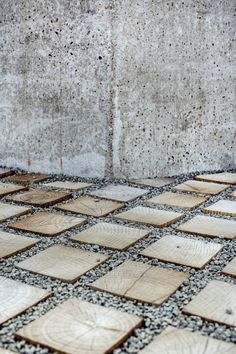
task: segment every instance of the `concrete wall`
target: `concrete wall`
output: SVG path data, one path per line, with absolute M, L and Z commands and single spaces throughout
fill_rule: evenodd
M 0 164 L 36 171 L 61 173 L 84 176 L 99 176 L 133 177 L 167 175 L 191 171 L 229 168 L 235 166 L 235 133 L 236 129 L 235 106 L 235 58 L 236 8 L 234 0 L 188 0 L 184 1 L 152 0 L 12 0 L 0 0 L 0 47 Z

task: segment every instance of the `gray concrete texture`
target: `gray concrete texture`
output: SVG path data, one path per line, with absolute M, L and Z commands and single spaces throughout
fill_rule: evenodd
M 236 57 L 236 5 L 235 0 L 174 0 L 49 0 L 0 0 L 0 142 L 0 164 L 35 171 L 92 177 L 149 177 L 170 175 L 200 170 L 226 169 L 235 166 L 236 154 L 235 81 Z

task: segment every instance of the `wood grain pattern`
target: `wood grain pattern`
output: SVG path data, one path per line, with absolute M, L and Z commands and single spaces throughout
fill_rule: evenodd
M 210 181 L 219 183 L 232 184 L 236 184 L 236 173 L 222 172 L 223 173 L 207 174 L 199 175 L 195 177 L 198 180 L 206 181 Z
M 43 235 L 44 236 L 56 236 L 74 227 L 79 226 L 86 222 L 86 220 L 82 218 L 67 216 L 56 213 L 46 212 L 41 212 L 35 214 L 32 216 L 8 226 L 14 229 L 31 232 Z
M 30 248 L 40 241 L 40 240 L 33 238 L 16 235 L 2 231 L 0 231 L 0 259 L 2 258 L 6 258 L 16 254 L 17 252 L 21 252 Z
M 190 195 L 174 193 L 170 192 L 166 192 L 166 193 L 161 194 L 148 200 L 147 201 L 148 204 L 162 205 L 166 205 L 179 208 L 190 210 L 196 207 L 205 202 L 206 202 L 206 199 L 202 197 L 197 197 Z
M 0 276 L 0 325 L 12 318 L 22 313 L 30 307 L 35 305 L 41 301 L 49 297 L 52 294 L 43 289 L 26 284 L 10 279 Z
M 192 332 L 187 329 L 180 329 L 170 326 L 168 326 L 160 335 L 156 336 L 152 342 L 142 350 L 138 354 L 236 354 L 236 345 L 232 343 L 228 343 L 218 340 L 212 338 L 197 332 Z
M 15 183 L 18 183 L 22 185 L 27 185 L 27 186 L 32 184 L 41 182 L 46 180 L 47 178 L 48 180 L 48 176 L 39 173 L 27 174 L 29 173 L 25 173 L 21 174 L 16 174 L 7 178 L 7 181 Z
M 27 188 L 22 186 L 6 183 L 4 183 L 0 182 L 0 197 L 4 197 L 6 195 L 21 191 L 25 190 Z
M 168 235 L 163 237 L 159 240 L 155 242 L 141 252 L 140 253 L 141 255 L 146 256 L 150 258 L 155 258 L 161 260 L 165 262 L 171 262 L 196 268 L 203 268 L 223 247 L 222 245 L 210 242 L 188 239 L 183 237 L 179 237 L 174 235 Z
M 215 214 L 216 215 L 231 216 L 236 217 L 236 201 L 226 200 L 220 200 L 215 203 L 203 209 L 205 213 Z
M 174 187 L 175 190 L 179 191 L 192 192 L 202 194 L 216 195 L 225 190 L 229 187 L 229 185 L 213 183 L 205 182 L 194 180 L 189 180 L 185 182 Z
M 79 354 L 85 354 L 89 353 L 100 354 L 105 354 L 110 353 L 126 339 L 135 328 L 139 327 L 142 323 L 142 318 L 110 308 L 104 307 L 75 299 L 73 298 L 51 310 L 45 315 L 22 328 L 15 334 L 19 337 L 34 343 L 38 343 L 52 349 L 62 353 Z
M 103 198 L 117 201 L 122 202 L 126 202 L 131 201 L 143 195 L 148 193 L 150 191 L 144 189 L 131 187 L 123 185 L 109 185 L 101 189 L 93 191 L 90 193 L 91 195 Z
M 149 234 L 149 231 L 145 230 L 107 223 L 99 223 L 69 238 L 73 241 L 83 242 L 102 246 L 113 249 L 125 250 L 139 240 L 145 237 Z
M 228 239 L 234 239 L 236 236 L 236 221 L 234 221 L 205 216 L 198 215 L 193 218 L 189 220 L 185 223 L 177 227 L 177 230 L 193 234 L 198 234 L 202 236 L 217 237 L 222 237 Z
M 150 208 L 139 206 L 122 213 L 117 214 L 113 217 L 116 219 L 127 220 L 131 222 L 143 224 L 152 225 L 158 227 L 164 227 L 170 225 L 183 217 L 183 214 L 174 212 L 166 211 Z
M 236 277 L 236 257 L 235 257 L 223 268 L 222 273 L 228 275 L 235 277 Z
M 220 281 L 213 280 L 196 296 L 192 300 L 188 305 L 184 307 L 183 311 L 188 314 L 193 315 L 199 316 L 207 320 L 218 322 L 227 325 L 232 326 L 236 326 L 236 285 L 227 283 Z
M 28 258 L 22 262 L 16 264 L 17 267 L 35 273 L 41 274 L 68 282 L 74 282 L 79 279 L 82 275 L 101 264 L 110 257 L 102 254 L 80 250 L 75 248 L 63 246 L 59 245 L 60 246 L 53 246 L 39 253 L 32 257 Z
M 64 201 L 70 198 L 72 194 L 65 192 L 61 192 L 49 191 L 33 189 L 22 193 L 17 194 L 13 196 L 7 197 L 7 200 L 22 204 L 31 205 L 38 207 L 47 207 L 56 203 Z
M 11 175 L 15 173 L 15 172 L 9 169 L 5 168 L 0 168 L 0 178 L 3 178 Z
M 97 217 L 104 216 L 108 215 L 109 213 L 121 208 L 125 205 L 125 204 L 112 201 L 97 198 L 88 196 L 83 196 L 70 202 L 63 204 L 59 206 L 58 207 L 59 210 L 68 211 L 78 214 L 82 214 L 89 215 Z
M 82 182 L 81 182 L 59 181 L 55 181 L 57 182 L 46 183 L 41 186 L 44 187 L 51 189 L 64 189 L 72 191 L 78 191 L 92 186 L 94 184 Z
M 26 207 L 13 205 L 4 203 L 0 203 L 0 222 L 3 222 L 10 218 L 17 217 L 24 215 L 31 212 L 31 209 Z
M 98 290 L 105 291 L 116 295 L 123 296 L 129 299 L 136 300 L 156 305 L 160 305 L 170 296 L 174 293 L 184 280 L 188 279 L 188 274 L 181 272 L 174 271 L 152 266 L 138 262 L 130 261 L 125 262 L 91 284 L 90 285 L 93 289 Z
M 144 185 L 157 188 L 164 187 L 162 186 L 168 185 L 175 182 L 176 181 L 172 178 L 155 178 L 151 179 L 147 178 L 143 178 L 145 179 L 138 179 L 132 180 L 130 181 L 136 184 Z

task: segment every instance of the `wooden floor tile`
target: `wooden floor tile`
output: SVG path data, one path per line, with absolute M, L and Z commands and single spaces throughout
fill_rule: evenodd
M 215 182 L 219 183 L 232 184 L 236 184 L 236 173 L 222 172 L 224 173 L 207 174 L 199 175 L 195 177 L 198 180 Z
M 126 261 L 108 273 L 91 284 L 89 285 L 94 289 L 104 291 L 131 299 L 156 305 L 160 305 L 175 292 L 182 282 L 188 278 L 188 274 L 185 273 L 152 266 L 140 262 Z
M 108 200 L 100 199 L 93 197 L 88 196 L 84 196 L 77 199 L 75 199 L 67 203 L 63 204 L 59 206 L 58 207 L 59 210 L 68 211 L 72 212 L 72 213 L 89 215 L 97 217 L 103 216 L 107 215 L 112 212 L 123 207 L 125 205 L 122 203 L 120 203 Z
M 60 245 L 55 245 L 15 265 L 18 267 L 31 272 L 40 274 L 44 275 L 64 281 L 69 282 L 75 282 L 84 274 L 97 266 L 107 260 L 110 256 L 93 252 L 84 251 L 76 248 L 68 247 Z
M 213 280 L 197 295 L 183 309 L 185 313 L 198 316 L 210 321 L 217 322 L 227 325 L 232 326 L 236 326 L 236 285 L 227 283 L 222 281 Z
M 51 310 L 45 315 L 25 326 L 15 334 L 19 337 L 34 343 L 38 343 L 54 350 L 65 353 L 76 354 L 94 353 L 95 354 L 105 354 L 110 353 L 128 337 L 134 329 L 140 326 L 142 322 L 142 318 L 128 313 L 119 311 L 115 309 L 101 306 L 78 300 L 74 298 L 68 300 L 64 303 Z
M 228 275 L 235 277 L 236 277 L 236 257 L 235 257 L 223 268 L 222 273 Z
M 26 189 L 26 187 L 21 186 L 8 183 L 4 183 L 0 182 L 0 197 L 3 197 L 9 194 L 11 194 L 17 192 L 22 191 Z
M 211 237 L 220 237 L 228 239 L 234 239 L 236 236 L 236 221 L 227 220 L 223 219 L 205 216 L 198 215 L 193 218 L 189 220 L 185 223 L 177 227 L 177 230 L 193 234 L 197 234 L 202 236 Z
M 49 297 L 52 294 L 43 289 L 26 284 L 10 279 L 0 276 L 0 324 L 1 324 L 18 315 L 22 313 L 30 307 L 35 305 L 39 302 Z
M 175 182 L 176 181 L 172 178 L 154 178 L 152 179 L 146 178 L 142 179 L 136 179 L 129 182 L 132 182 L 136 184 L 143 185 L 144 185 L 152 187 L 159 188 L 170 184 Z
M 17 217 L 21 216 L 30 212 L 31 212 L 31 209 L 26 207 L 13 205 L 4 203 L 0 203 L 0 222 L 3 222 L 10 218 Z
M 166 205 L 179 208 L 190 210 L 198 206 L 206 201 L 206 199 L 202 197 L 197 197 L 190 195 L 167 192 L 162 194 L 161 194 L 146 201 L 150 204 L 161 205 Z
M 89 183 L 79 182 L 61 181 L 55 181 L 57 182 L 46 183 L 41 186 L 50 189 L 64 189 L 72 191 L 77 191 L 82 190 L 86 188 L 90 187 L 94 184 Z
M 33 238 L 21 236 L 9 233 L 2 231 L 0 231 L 0 259 L 2 258 L 6 258 L 16 254 L 17 252 L 21 252 L 25 250 L 30 248 L 40 241 L 40 240 Z
M 11 176 L 7 178 L 7 181 L 15 183 L 18 183 L 22 185 L 30 185 L 44 181 L 49 178 L 48 177 L 48 176 L 38 173 L 34 173 L 30 174 L 28 173 L 24 173 L 22 174 L 16 174 Z
M 139 206 L 122 213 L 116 214 L 114 217 L 115 219 L 128 220 L 128 221 L 136 223 L 152 225 L 158 227 L 163 227 L 168 226 L 177 221 L 183 217 L 183 214 L 174 212 L 166 211 L 150 208 Z
M 138 354 L 236 354 L 236 345 L 232 343 L 229 343 L 214 339 L 208 336 L 203 335 L 199 332 L 192 332 L 187 329 L 180 329 L 170 326 L 168 326 L 160 335 L 156 336 L 152 342 L 142 350 Z
M 236 217 L 236 201 L 224 200 L 220 200 L 215 203 L 203 209 L 204 211 L 204 212 L 217 215 L 230 216 Z
M 148 193 L 150 191 L 144 189 L 131 187 L 123 185 L 110 185 L 98 190 L 92 191 L 90 194 L 94 196 L 103 198 L 117 201 L 122 202 L 128 202 L 133 200 L 143 195 Z
M 17 195 L 7 197 L 7 200 L 14 201 L 12 202 L 19 203 L 28 205 L 32 205 L 38 207 L 47 207 L 56 203 L 64 201 L 70 198 L 72 194 L 65 192 L 60 192 L 41 190 L 35 189 L 34 189 L 21 193 L 15 194 Z
M 74 227 L 79 226 L 85 223 L 85 219 L 81 218 L 62 215 L 57 213 L 45 212 L 41 212 L 35 214 L 32 216 L 10 225 L 8 226 L 14 229 L 30 232 L 36 233 L 40 234 L 44 236 L 56 236 Z
M 174 187 L 175 190 L 187 192 L 192 192 L 196 193 L 203 194 L 215 195 L 220 193 L 225 190 L 229 187 L 229 185 L 206 182 L 205 182 L 194 180 L 189 180 L 185 182 Z
M 174 235 L 168 235 L 163 237 L 143 250 L 140 254 L 152 258 L 156 258 L 165 262 L 170 262 L 174 263 L 188 266 L 196 268 L 203 268 L 223 247 L 222 245 L 215 243 L 189 239 L 183 237 L 179 237 Z
M 15 172 L 7 168 L 0 168 L 0 178 L 3 178 L 11 175 L 15 173 Z
M 149 231 L 135 228 L 128 227 L 121 225 L 114 224 L 108 223 L 99 223 L 75 235 L 70 238 L 71 240 L 81 242 L 93 244 L 102 246 L 113 249 L 125 250 L 139 240 L 145 237 L 149 234 Z
M 236 190 L 234 191 L 228 195 L 229 197 L 234 199 L 235 197 L 236 199 Z

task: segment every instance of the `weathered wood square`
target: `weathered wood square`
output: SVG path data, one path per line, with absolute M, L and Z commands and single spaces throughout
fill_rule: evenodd
M 140 253 L 141 255 L 161 260 L 165 262 L 171 262 L 196 268 L 203 268 L 223 247 L 222 245 L 215 243 L 189 239 L 172 235 L 168 235 L 163 237 L 149 246 Z
M 228 275 L 235 277 L 236 277 L 236 257 L 235 257 L 223 268 L 222 272 L 223 274 Z
M 70 238 L 71 240 L 81 242 L 93 244 L 113 249 L 125 250 L 139 240 L 145 237 L 149 234 L 149 231 L 136 228 L 133 228 L 115 224 L 107 223 L 99 223 L 75 235 Z
M 202 197 L 197 197 L 190 195 L 174 193 L 170 192 L 167 192 L 152 198 L 147 201 L 147 203 L 151 204 L 160 205 L 165 205 L 169 206 L 174 207 L 190 210 L 200 205 L 206 201 L 206 199 Z
M 118 311 L 114 309 L 93 304 L 73 298 L 51 310 L 47 314 L 25 326 L 15 334 L 19 337 L 28 340 L 31 342 L 40 344 L 57 351 L 70 354 L 83 354 L 87 353 L 102 354 L 110 353 L 126 339 L 135 328 L 139 327 L 142 323 L 142 318 L 125 312 Z
M 56 203 L 64 201 L 70 198 L 72 194 L 65 192 L 61 192 L 49 191 L 33 189 L 22 193 L 15 194 L 17 195 L 7 197 L 7 200 L 22 204 L 31 205 L 38 207 L 47 207 Z
M 176 181 L 172 178 L 154 178 L 152 179 L 146 178 L 142 179 L 137 179 L 130 181 L 136 184 L 158 188 L 168 185 L 175 182 Z
M 108 259 L 110 257 L 103 254 L 85 251 L 70 247 L 60 245 L 56 245 L 49 248 L 15 265 L 18 267 L 31 272 L 40 274 L 44 275 L 64 281 L 69 282 L 74 282 L 79 279 L 82 275 L 89 271 Z
M 197 180 L 208 181 L 220 183 L 231 184 L 236 184 L 236 173 L 223 172 L 221 173 L 209 174 L 205 174 L 199 175 L 195 177 Z
M 92 185 L 91 183 L 79 182 L 61 181 L 55 181 L 57 182 L 46 183 L 41 186 L 48 188 L 49 189 L 64 189 L 72 191 L 77 191 L 82 190 L 86 188 L 91 187 Z
M 2 258 L 6 258 L 16 254 L 17 252 L 21 252 L 30 248 L 40 241 L 40 240 L 33 238 L 21 236 L 9 233 L 2 231 L 0 231 L 0 259 Z
M 26 207 L 13 205 L 4 203 L 0 203 L 0 222 L 2 222 L 6 221 L 6 220 L 14 217 L 18 217 L 28 213 L 31 212 L 31 209 Z
M 236 201 L 226 200 L 220 200 L 215 203 L 205 208 L 204 207 L 204 212 L 217 215 L 230 216 L 236 217 Z
M 182 282 L 188 278 L 188 274 L 182 272 L 174 271 L 152 266 L 138 262 L 130 261 L 126 261 L 108 273 L 91 284 L 90 285 L 93 289 L 98 290 L 105 291 L 116 295 L 123 296 L 129 299 L 136 300 L 156 305 L 160 305 L 175 292 Z
M 122 202 L 128 202 L 133 200 L 143 195 L 148 193 L 150 191 L 144 189 L 131 187 L 123 185 L 109 185 L 101 189 L 93 191 L 90 193 L 91 195 L 107 199 L 109 199 Z
M 17 192 L 22 191 L 26 189 L 26 187 L 21 186 L 8 183 L 6 183 L 0 182 L 0 197 L 3 197 L 9 194 L 11 194 Z
M 30 185 L 35 183 L 39 183 L 48 179 L 48 176 L 44 175 L 40 173 L 34 173 L 30 174 L 28 173 L 24 173 L 22 174 L 16 174 L 9 177 L 7 179 L 9 182 L 18 183 L 22 185 Z
M 229 185 L 206 182 L 205 182 L 194 180 L 189 180 L 185 182 L 174 187 L 174 189 L 178 191 L 191 192 L 202 194 L 216 195 L 227 189 Z

